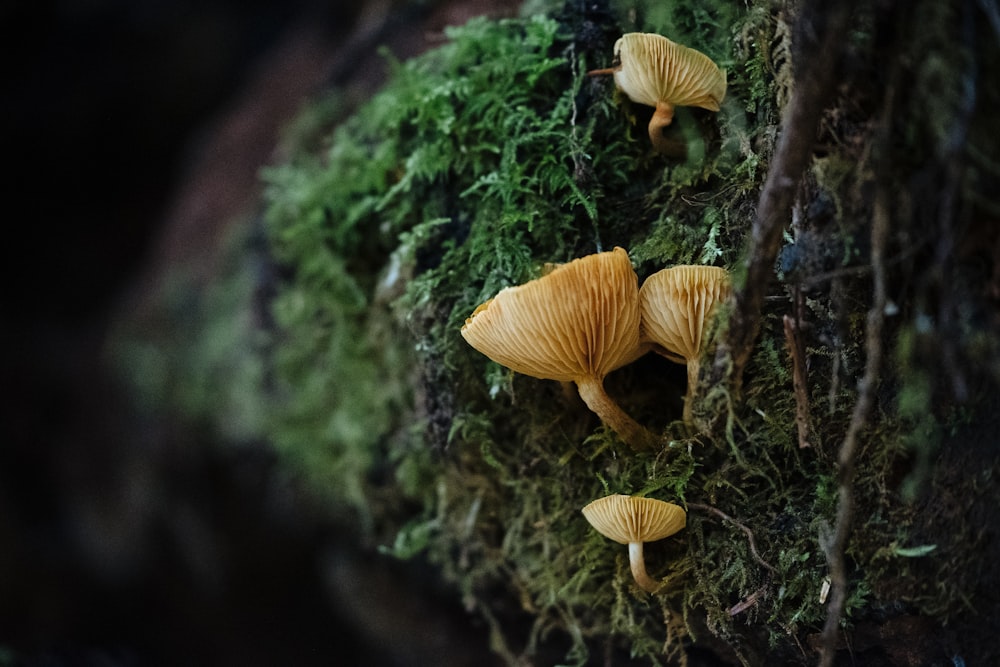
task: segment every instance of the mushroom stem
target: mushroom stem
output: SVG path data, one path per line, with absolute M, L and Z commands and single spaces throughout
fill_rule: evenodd
M 652 448 L 658 440 L 649 430 L 642 426 L 626 413 L 622 409 L 605 391 L 602 380 L 597 378 L 584 378 L 577 380 L 577 387 L 580 396 L 586 404 L 603 422 L 611 428 L 628 444 L 636 451 Z
M 688 424 L 693 424 L 693 405 L 698 387 L 700 364 L 700 358 L 693 358 L 687 361 L 687 387 L 683 409 L 683 421 Z
M 668 153 L 675 148 L 666 139 L 663 133 L 663 129 L 672 123 L 674 112 L 674 105 L 665 101 L 658 101 L 656 105 L 655 111 L 650 120 L 648 127 L 649 136 L 655 150 L 661 153 Z
M 629 558 L 630 568 L 634 578 L 639 587 L 648 592 L 654 594 L 658 593 L 665 586 L 661 583 L 649 576 L 646 570 L 644 561 L 643 546 L 643 542 L 631 542 L 628 544 L 629 552 Z
M 591 76 L 612 75 L 621 68 L 619 67 L 612 67 L 610 68 L 604 68 L 591 70 L 587 72 L 587 76 Z

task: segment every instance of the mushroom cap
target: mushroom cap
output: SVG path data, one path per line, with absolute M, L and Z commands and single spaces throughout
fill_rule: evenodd
M 656 343 L 669 353 L 691 360 L 699 357 L 705 326 L 717 304 L 727 298 L 731 291 L 731 281 L 728 271 L 720 267 L 691 265 L 680 265 L 656 272 L 645 280 L 640 290 L 641 328 L 643 341 Z
M 672 535 L 686 526 L 686 512 L 678 505 L 656 499 L 617 494 L 601 498 L 590 503 L 581 510 L 584 516 L 596 530 L 604 536 L 622 544 L 656 541 Z
M 574 381 L 587 377 L 602 378 L 608 373 L 632 361 L 640 355 L 639 335 L 638 280 L 625 249 L 615 247 L 614 251 L 593 254 L 556 267 L 544 276 L 519 286 L 504 288 L 493 298 L 477 307 L 460 330 L 468 343 L 491 359 L 517 372 L 543 379 Z
M 718 111 L 726 93 L 726 74 L 710 58 L 698 51 L 679 44 L 661 35 L 650 33 L 626 33 L 615 43 L 614 51 L 621 64 L 614 74 L 616 85 L 634 102 L 656 107 L 657 102 L 667 102 L 675 106 L 693 106 Z

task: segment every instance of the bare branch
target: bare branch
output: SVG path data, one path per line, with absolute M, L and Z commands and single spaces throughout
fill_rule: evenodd
M 847 577 L 844 553 L 853 515 L 853 485 L 856 455 L 860 433 L 867 424 L 872 407 L 883 356 L 882 335 L 887 299 L 885 260 L 885 248 L 890 226 L 889 197 L 886 187 L 880 186 L 876 192 L 871 233 L 871 260 L 873 284 L 873 300 L 867 316 L 865 341 L 866 361 L 864 373 L 859 383 L 858 395 L 846 433 L 838 454 L 838 504 L 834 528 L 828 544 L 824 545 L 830 569 L 831 587 L 827 617 L 822 636 L 821 667 L 829 667 L 833 665 L 838 630 L 847 595 Z M 892 109 L 892 93 L 890 89 L 886 108 Z

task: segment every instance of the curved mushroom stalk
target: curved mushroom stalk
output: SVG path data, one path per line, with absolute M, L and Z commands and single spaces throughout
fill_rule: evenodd
M 578 393 L 588 407 L 608 426 L 612 429 L 628 444 L 636 451 L 651 449 L 657 441 L 656 436 L 647 429 L 639 424 L 618 405 L 606 392 L 602 380 L 595 378 L 587 378 L 577 381 Z
M 630 569 L 635 580 L 638 586 L 644 590 L 652 594 L 656 594 L 660 592 L 665 588 L 665 584 L 654 579 L 647 573 L 644 561 L 643 542 L 630 542 L 628 545 Z
M 676 152 L 676 148 L 671 143 L 666 140 L 663 130 L 672 123 L 674 112 L 674 105 L 669 102 L 659 100 L 656 104 L 655 111 L 650 120 L 648 127 L 648 134 L 654 149 L 661 154 L 671 154 Z

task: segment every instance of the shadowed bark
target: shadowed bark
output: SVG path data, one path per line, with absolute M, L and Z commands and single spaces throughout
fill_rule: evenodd
M 781 133 L 760 198 L 745 261 L 737 272 L 737 286 L 731 298 L 734 306 L 728 327 L 718 344 L 712 375 L 713 384 L 728 380 L 738 394 L 741 388 L 743 371 L 749 359 L 758 332 L 762 304 L 774 274 L 775 261 L 781 246 L 782 234 L 791 218 L 792 207 L 800 180 L 810 162 L 819 120 L 833 93 L 837 68 L 842 56 L 853 2 L 830 4 L 812 0 L 802 8 L 793 40 L 797 42 L 793 91 L 781 122 Z

